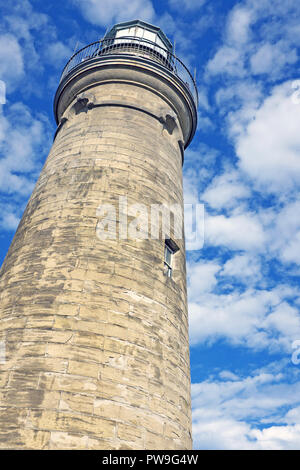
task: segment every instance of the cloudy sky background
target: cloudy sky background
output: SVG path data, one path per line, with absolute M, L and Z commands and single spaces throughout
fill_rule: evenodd
M 160 26 L 172 41 L 176 40 L 176 53 L 193 71 L 196 67 L 199 92 L 199 119 L 197 135 L 186 153 L 184 170 L 185 202 L 205 204 L 205 242 L 202 249 L 187 251 L 188 271 L 194 436 L 195 449 L 300 449 L 300 367 L 292 357 L 297 358 L 296 340 L 300 340 L 299 292 L 300 262 L 300 199 L 299 195 L 300 159 L 300 76 L 299 71 L 300 3 L 295 0 L 162 0 L 68 0 L 64 2 L 33 0 L 0 0 L 0 79 L 6 83 L 6 103 L 0 106 L 0 256 L 3 261 L 25 206 L 50 148 L 55 127 L 52 111 L 52 102 L 63 66 L 75 50 L 102 37 L 106 29 L 119 21 L 139 18 Z

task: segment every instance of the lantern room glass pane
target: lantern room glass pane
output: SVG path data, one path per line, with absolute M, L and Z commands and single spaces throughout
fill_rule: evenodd
M 115 39 L 114 43 L 117 44 L 127 43 L 134 42 L 127 39 L 120 39 L 120 38 L 128 36 L 134 36 L 134 32 L 135 28 L 127 28 L 125 29 L 119 30 L 116 32 Z
M 130 29 L 134 29 L 135 28 L 130 28 L 128 29 L 123 29 L 116 32 L 116 38 L 120 37 L 133 35 L 131 31 L 130 30 Z
M 159 37 L 160 36 L 156 36 L 156 44 L 160 47 L 154 47 L 157 52 L 158 52 L 166 58 L 167 58 L 168 55 L 166 50 L 165 52 L 165 46 L 164 44 Z M 164 49 L 161 49 L 162 48 Z
M 149 31 L 145 29 L 144 32 L 144 38 L 153 42 L 156 42 L 156 39 L 157 35 L 153 32 Z
M 169 58 L 169 54 L 165 47 L 167 47 L 159 36 L 155 31 L 151 31 L 151 29 L 139 24 L 135 24 L 131 26 L 126 25 L 124 28 L 116 29 L 114 33 L 114 38 L 112 44 L 116 45 L 118 44 L 122 45 L 129 44 L 134 47 L 137 53 L 142 53 L 147 57 L 147 48 L 155 51 L 155 55 L 151 57 L 163 62 Z M 126 47 L 122 50 L 125 52 Z
M 141 38 L 144 36 L 144 29 L 139 27 L 136 27 L 136 30 L 134 35 Z

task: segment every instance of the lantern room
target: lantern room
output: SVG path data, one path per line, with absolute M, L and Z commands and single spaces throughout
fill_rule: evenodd
M 167 59 L 173 48 L 172 44 L 160 28 L 140 20 L 135 20 L 133 21 L 118 23 L 105 35 L 104 40 L 111 39 L 110 44 L 111 45 L 131 44 L 134 49 L 136 45 L 140 49 L 143 47 L 154 51 Z

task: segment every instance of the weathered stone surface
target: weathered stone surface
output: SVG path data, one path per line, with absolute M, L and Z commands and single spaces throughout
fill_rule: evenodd
M 0 340 L 6 344 L 6 362 L 1 364 L 0 387 L 1 405 L 0 416 L 0 448 L 57 449 L 172 449 L 191 448 L 191 412 L 184 240 L 177 240 L 179 250 L 174 257 L 174 272 L 172 280 L 163 275 L 164 239 L 115 239 L 99 240 L 96 233 L 98 221 L 97 209 L 100 204 L 113 204 L 116 210 L 118 230 L 120 215 L 118 211 L 119 196 L 127 196 L 129 205 L 143 202 L 149 210 L 151 204 L 183 205 L 181 151 L 177 140 L 184 140 L 181 124 L 183 115 L 168 128 L 159 119 L 162 114 L 173 116 L 174 110 L 170 103 L 177 93 L 173 90 L 167 99 L 164 94 L 167 86 L 165 82 L 160 92 L 150 86 L 148 73 L 145 67 L 138 80 L 145 74 L 145 88 L 136 83 L 133 70 L 131 80 L 101 82 L 101 71 L 97 71 L 97 83 L 91 88 L 95 103 L 101 105 L 69 117 L 58 132 L 47 160 L 26 209 L 0 273 Z M 75 100 L 62 97 L 59 113 L 68 114 Z M 65 94 L 80 93 L 80 77 L 66 88 Z

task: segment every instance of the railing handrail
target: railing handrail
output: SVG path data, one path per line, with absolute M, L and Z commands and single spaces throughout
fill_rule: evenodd
M 103 40 L 99 40 L 94 42 L 89 44 L 90 45 L 85 46 L 74 53 L 67 62 L 65 66 L 62 71 L 60 81 L 61 81 L 64 76 L 64 73 L 68 65 L 75 57 L 76 56 L 80 54 L 83 50 L 88 48 L 89 47 L 94 45 L 97 44 Z M 73 69 L 73 66 L 68 72 Z
M 116 54 L 118 50 L 125 46 L 130 50 L 130 44 L 138 43 L 138 47 L 140 46 L 144 47 L 143 52 L 145 52 L 145 46 L 148 52 L 152 53 L 155 58 L 154 61 L 159 63 L 158 56 L 167 68 L 168 71 L 172 73 L 182 81 L 188 88 L 194 99 L 196 106 L 198 105 L 198 93 L 196 84 L 194 79 L 189 71 L 182 61 L 168 50 L 149 40 L 135 36 L 123 36 L 121 37 L 107 38 L 96 41 L 80 49 L 73 54 L 66 64 L 62 72 L 60 82 L 75 68 L 84 61 L 90 59 L 103 55 Z M 137 55 L 136 52 L 131 51 L 133 55 Z M 130 53 L 127 49 L 125 53 Z

